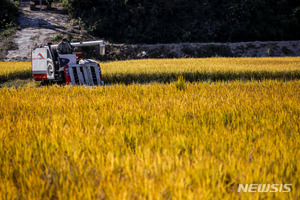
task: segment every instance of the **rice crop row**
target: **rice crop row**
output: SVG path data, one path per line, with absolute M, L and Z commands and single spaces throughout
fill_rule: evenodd
M 103 63 L 101 64 L 104 80 L 107 84 L 122 83 L 129 84 L 134 82 L 139 83 L 160 82 L 165 83 L 175 81 L 177 80 L 178 76 L 182 75 L 186 81 L 192 82 L 197 81 L 218 81 L 241 80 L 260 80 L 271 79 L 292 80 L 296 80 L 300 79 L 300 57 L 272 58 L 217 58 L 195 59 L 156 59 L 134 60 Z M 29 62 L 3 63 L 0 63 L 0 82 L 4 82 L 10 79 L 17 78 L 31 78 L 30 64 Z

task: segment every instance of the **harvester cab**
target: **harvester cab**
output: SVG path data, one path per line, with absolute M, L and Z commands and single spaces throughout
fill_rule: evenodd
M 58 54 L 56 50 L 58 45 L 53 45 L 49 44 L 46 46 L 38 47 L 33 50 L 31 54 L 32 68 L 32 73 L 34 80 L 39 81 L 46 83 L 51 82 L 64 83 L 74 85 L 104 85 L 100 64 L 94 60 L 90 59 L 84 59 L 83 53 L 63 54 Z M 105 46 L 103 40 L 97 41 L 75 43 L 71 43 L 72 46 L 88 46 L 99 45 L 99 50 L 100 55 L 104 55 L 105 51 Z

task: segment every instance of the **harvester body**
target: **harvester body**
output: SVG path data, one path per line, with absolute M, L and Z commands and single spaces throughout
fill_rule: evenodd
M 58 54 L 56 50 L 57 45 L 50 46 L 50 44 L 47 46 L 39 47 L 34 49 L 32 52 L 32 73 L 34 80 L 38 81 L 47 82 L 53 82 L 64 83 L 74 85 L 104 85 L 101 69 L 99 63 L 93 60 L 89 59 L 83 59 L 83 53 L 65 54 Z M 103 55 L 105 50 L 103 41 L 93 41 L 95 42 L 75 43 L 71 43 L 72 46 L 84 46 L 99 45 L 100 49 L 100 54 Z

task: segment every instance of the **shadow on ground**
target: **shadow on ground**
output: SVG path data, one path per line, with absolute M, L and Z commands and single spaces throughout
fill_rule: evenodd
M 65 30 L 67 29 L 63 26 L 58 26 L 53 24 L 47 20 L 43 19 L 35 18 L 31 18 L 27 16 L 21 16 L 23 17 L 19 19 L 19 22 L 21 27 L 32 28 L 46 28 L 55 30 L 60 31 L 57 29 Z
M 32 75 L 31 70 L 27 70 L 25 71 L 21 71 L 7 74 L 3 75 L 0 75 L 0 84 L 2 84 L 6 82 L 11 81 L 18 79 L 23 80 L 27 79 L 32 78 Z
M 232 81 L 236 80 L 247 81 L 255 80 L 259 81 L 266 80 L 283 80 L 287 81 L 292 80 L 300 80 L 300 69 L 299 71 L 287 72 L 270 72 L 266 71 L 254 72 L 249 71 L 243 72 L 237 73 L 239 72 L 195 72 L 173 73 L 156 73 L 126 74 L 113 74 L 103 75 L 104 82 L 107 84 L 114 84 L 118 83 L 125 84 L 140 83 L 142 84 L 155 82 L 162 83 L 167 83 L 177 81 L 179 76 L 183 76 L 186 81 L 191 82 L 208 81 L 212 82 L 219 81 Z
M 264 71 L 256 72 L 258 71 L 250 72 L 252 71 L 238 72 L 195 72 L 173 73 L 157 73 L 123 74 L 104 74 L 103 78 L 106 85 L 121 84 L 126 84 L 126 85 L 135 83 L 140 84 L 155 83 L 168 83 L 172 82 L 177 81 L 179 76 L 183 76 L 184 79 L 188 82 L 199 82 L 203 81 L 207 82 L 226 81 L 252 81 L 275 80 L 281 80 L 285 81 L 296 80 L 300 80 L 300 70 L 296 71 L 288 72 L 276 72 Z M 3 86 L 5 85 L 11 87 L 21 86 L 33 80 L 30 69 L 29 71 L 16 72 L 12 74 L 4 75 L 0 76 L 0 85 Z M 19 81 L 21 84 L 16 83 L 16 81 Z

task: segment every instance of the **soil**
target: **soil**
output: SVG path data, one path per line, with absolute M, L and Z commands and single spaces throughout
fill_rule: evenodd
M 295 41 L 273 41 L 263 42 L 257 41 L 251 42 L 229 43 L 192 43 L 170 44 L 114 44 L 106 43 L 106 55 L 97 57 L 98 59 L 107 60 L 115 60 L 138 59 L 145 57 L 152 58 L 173 58 L 196 57 L 213 57 L 217 56 L 224 57 L 254 57 L 277 56 L 300 56 L 300 40 Z M 34 48 L 35 42 L 38 45 L 46 45 L 57 34 L 67 34 L 74 38 L 78 38 L 80 40 L 84 40 L 80 27 L 72 26 L 70 24 L 67 13 L 57 6 L 51 10 L 46 10 L 45 6 L 42 10 L 38 9 L 33 11 L 29 10 L 29 4 L 25 4 L 21 9 L 21 14 L 18 19 L 18 21 L 20 28 L 16 32 L 13 39 L 9 43 L 9 50 L 4 60 L 7 61 L 30 61 L 31 50 Z M 87 56 L 95 57 L 94 55 L 87 53 Z M 146 56 L 142 54 L 145 52 Z

